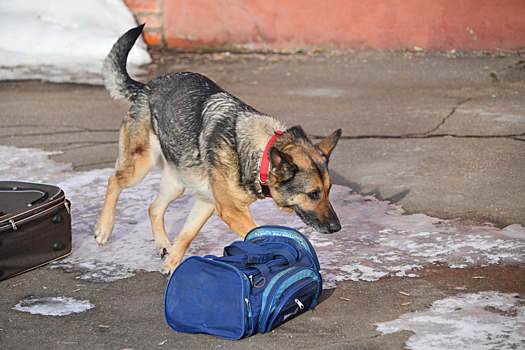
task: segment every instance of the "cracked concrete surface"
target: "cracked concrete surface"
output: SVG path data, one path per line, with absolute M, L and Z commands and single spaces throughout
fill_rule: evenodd
M 0 100 L 1 112 L 0 142 L 5 145 L 32 147 L 63 152 L 54 156 L 56 160 L 74 164 L 72 168 L 80 170 L 113 166 L 117 155 L 117 143 L 120 124 L 129 107 L 128 103 L 109 99 L 106 91 L 101 86 L 95 86 L 68 84 L 45 84 L 34 81 L 27 82 L 0 82 L 2 96 Z
M 503 226 L 513 223 L 525 224 L 525 167 L 524 163 L 525 147 L 522 142 L 525 137 L 525 70 L 519 56 L 494 57 L 473 55 L 453 56 L 442 54 L 376 53 L 354 53 L 326 57 L 316 56 L 294 61 L 247 60 L 241 64 L 222 64 L 198 67 L 224 87 L 260 110 L 285 120 L 288 125 L 302 124 L 308 133 L 319 138 L 330 133 L 337 127 L 343 127 L 343 137 L 330 163 L 335 183 L 346 185 L 359 192 L 398 202 L 410 213 L 423 212 L 432 216 L 450 218 L 462 216 L 486 219 Z M 498 82 L 491 77 L 491 72 L 497 72 Z
M 222 87 L 257 109 L 284 121 L 289 125 L 301 124 L 313 139 L 319 139 L 339 128 L 343 128 L 343 136 L 330 163 L 334 183 L 345 185 L 360 193 L 371 194 L 402 204 L 407 213 L 421 212 L 442 218 L 469 217 L 487 219 L 501 226 L 516 223 L 525 224 L 525 166 L 523 161 L 525 150 L 525 67 L 519 54 L 497 55 L 414 53 L 335 52 L 287 55 L 235 54 L 220 53 L 193 55 L 169 52 L 153 53 L 155 62 L 148 67 L 149 73 L 145 80 L 170 72 L 190 70 L 202 73 L 214 80 Z M 37 82 L 2 82 L 0 105 L 0 144 L 26 146 L 63 151 L 52 158 L 61 162 L 72 162 L 75 170 L 84 170 L 113 166 L 117 153 L 118 128 L 129 106 L 126 102 L 110 100 L 104 88 L 95 86 L 44 84 Z
M 333 183 L 351 187 L 356 192 L 401 204 L 407 213 L 421 213 L 440 218 L 462 217 L 487 219 L 501 226 L 518 223 L 525 226 L 525 71 L 520 54 L 499 55 L 407 53 L 323 53 L 288 55 L 231 54 L 221 53 L 193 55 L 158 52 L 146 79 L 174 71 L 195 71 L 209 76 L 225 89 L 259 110 L 283 120 L 289 125 L 300 124 L 316 140 L 342 127 L 344 136 L 332 154 L 330 165 Z M 491 268 L 458 270 L 433 266 L 425 270 L 429 274 L 419 279 L 387 278 L 374 282 L 343 282 L 333 291 L 326 291 L 315 311 L 282 326 L 277 332 L 235 343 L 210 337 L 179 334 L 166 329 L 162 313 L 162 295 L 166 280 L 157 273 L 144 273 L 126 280 L 102 284 L 79 282 L 69 273 L 39 269 L 0 283 L 4 299 L 15 303 L 0 303 L 0 314 L 6 314 L 12 306 L 29 294 L 60 295 L 93 301 L 98 307 L 97 316 L 52 318 L 19 313 L 8 320 L 0 318 L 0 339 L 14 345 L 20 335 L 28 348 L 54 349 L 65 345 L 80 348 L 103 344 L 123 348 L 152 348 L 169 338 L 166 344 L 173 348 L 182 343 L 188 348 L 223 346 L 230 348 L 282 348 L 283 344 L 293 344 L 290 348 L 347 349 L 403 349 L 411 331 L 381 335 L 372 324 L 392 320 L 407 312 L 426 309 L 433 302 L 467 287 L 469 291 L 488 290 L 518 292 L 523 290 L 523 268 L 499 265 Z M 76 171 L 112 167 L 117 155 L 118 128 L 130 104 L 113 100 L 102 87 L 66 84 L 46 84 L 31 82 L 0 82 L 0 144 L 62 152 L 50 156 L 56 161 L 70 163 Z M 411 293 L 409 306 L 399 291 Z M 146 333 L 136 332 L 146 324 L 150 327 Z M 66 333 L 56 331 L 65 327 L 71 330 Z M 482 272 L 486 279 L 474 279 Z

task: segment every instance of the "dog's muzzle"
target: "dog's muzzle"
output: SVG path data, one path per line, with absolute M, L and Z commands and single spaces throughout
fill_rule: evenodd
M 333 221 L 329 223 L 328 229 L 329 233 L 332 233 L 337 232 L 341 230 L 341 226 L 339 221 L 337 218 L 337 221 Z

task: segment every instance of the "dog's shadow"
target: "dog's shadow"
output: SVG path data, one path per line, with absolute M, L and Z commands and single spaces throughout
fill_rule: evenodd
M 330 176 L 333 184 L 349 187 L 355 193 L 360 194 L 364 196 L 368 196 L 372 195 L 376 198 L 381 201 L 387 201 L 391 204 L 395 204 L 398 203 L 410 193 L 410 189 L 407 189 L 400 192 L 391 196 L 384 198 L 382 195 L 380 190 L 376 188 L 374 190 L 367 192 L 362 191 L 363 187 L 358 183 L 354 181 L 349 180 L 340 174 L 335 171 L 330 170 Z

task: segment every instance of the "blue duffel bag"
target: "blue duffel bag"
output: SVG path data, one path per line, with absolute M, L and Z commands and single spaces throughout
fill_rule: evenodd
M 189 257 L 176 268 L 169 280 L 165 295 L 165 318 L 170 328 L 176 331 L 188 333 L 204 333 L 231 340 L 239 339 L 249 336 L 255 332 L 267 333 L 282 323 L 313 308 L 319 299 L 322 289 L 322 281 L 319 273 L 320 267 L 314 248 L 304 235 L 293 229 L 281 226 L 261 226 L 250 231 L 246 236 L 244 242 L 235 242 L 224 249 L 223 256 Z

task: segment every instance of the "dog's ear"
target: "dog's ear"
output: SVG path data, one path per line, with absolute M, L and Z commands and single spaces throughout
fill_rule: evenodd
M 321 153 L 327 157 L 329 157 L 333 149 L 334 149 L 338 142 L 341 136 L 342 131 L 343 130 L 339 129 L 333 133 L 329 136 L 315 145 L 315 146 Z
M 288 180 L 293 177 L 295 170 L 296 172 L 297 166 L 293 162 L 292 157 L 272 147 L 269 152 L 270 159 L 271 163 L 271 173 L 276 176 L 279 182 L 283 182 Z

